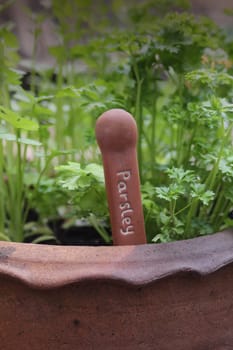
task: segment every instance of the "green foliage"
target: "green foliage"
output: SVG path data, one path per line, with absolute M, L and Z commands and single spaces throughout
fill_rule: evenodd
M 66 165 L 61 165 L 55 168 L 58 172 L 58 183 L 69 195 L 69 197 L 76 210 L 76 216 L 87 218 L 92 225 L 96 228 L 105 241 L 109 242 L 110 238 L 105 229 L 104 219 L 106 221 L 109 217 L 104 182 L 104 175 L 102 166 L 97 164 L 91 163 L 82 168 L 79 163 L 70 162 Z
M 2 119 L 6 121 L 12 125 L 14 127 L 18 129 L 22 129 L 30 131 L 33 131 L 38 130 L 38 124 L 34 121 L 21 117 L 16 113 L 2 106 L 0 106 L 0 119 Z
M 73 203 L 77 209 L 80 215 L 85 217 L 94 212 L 98 217 L 106 217 L 108 212 L 107 207 L 105 191 L 104 184 L 104 176 L 102 167 L 100 165 L 91 163 L 82 168 L 79 163 L 69 162 L 68 165 L 61 165 L 55 168 L 58 172 L 58 183 L 62 188 L 67 190 L 72 193 L 71 199 Z
M 157 234 L 154 238 L 155 241 L 162 240 L 171 240 L 195 236 L 197 227 L 197 225 L 193 226 L 192 216 L 198 217 L 199 212 L 203 206 L 208 206 L 214 199 L 215 192 L 207 190 L 205 184 L 200 183 L 200 178 L 191 170 L 185 170 L 182 168 L 173 168 L 175 167 L 165 170 L 168 175 L 168 186 L 155 187 L 155 199 L 158 204 L 161 199 L 160 207 L 164 208 L 157 217 L 157 223 L 160 227 L 161 233 Z M 201 224 L 205 222 L 205 218 L 199 223 Z
M 190 1 L 186 0 L 147 0 L 142 2 L 114 0 L 111 4 L 103 0 L 99 2 L 73 0 L 66 2 L 52 0 L 38 16 L 28 10 L 28 14 L 33 20 L 33 49 L 28 82 L 30 91 L 25 91 L 21 86 L 24 72 L 18 69 L 18 42 L 11 23 L 0 25 L 0 239 L 21 241 L 34 235 L 37 243 L 52 238 L 53 234 L 47 225 L 49 219 L 61 216 L 68 220 L 72 217 L 88 219 L 106 241 L 111 241 L 105 229 L 109 222 L 102 166 L 94 134 L 96 118 L 103 112 L 111 108 L 123 108 L 134 114 L 138 127 L 138 154 L 144 214 L 148 241 L 161 242 L 188 238 L 217 231 L 232 224 L 227 215 L 233 205 L 233 176 L 232 159 L 233 105 L 233 51 L 232 36 L 206 17 L 196 17 L 191 12 Z M 54 60 L 54 65 L 48 69 L 38 64 L 36 54 L 42 26 L 48 15 L 53 17 L 58 43 L 47 50 Z M 36 208 L 39 216 L 38 222 L 25 222 L 29 208 Z M 0 11 L 12 4 L 11 0 L 0 6 Z

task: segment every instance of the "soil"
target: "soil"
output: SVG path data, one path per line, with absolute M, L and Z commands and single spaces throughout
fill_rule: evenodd
M 79 246 L 88 245 L 90 246 L 108 245 L 99 234 L 95 229 L 87 224 L 82 224 L 70 227 L 67 229 L 62 228 L 63 220 L 55 220 L 57 221 L 50 222 L 49 225 L 50 227 L 53 231 L 58 241 L 63 245 L 81 245 Z
M 86 222 L 81 220 L 75 225 L 68 228 L 64 228 L 65 219 L 59 218 L 58 219 L 50 220 L 48 223 L 48 227 L 53 231 L 54 235 L 54 239 L 44 241 L 39 244 L 65 245 L 91 246 L 101 246 L 112 245 L 112 243 L 106 243 L 96 230 Z M 39 216 L 35 209 L 30 209 L 27 218 L 27 222 L 35 222 L 39 220 Z M 24 240 L 25 243 L 30 243 L 34 240 L 40 236 L 36 234 Z M 111 237 L 111 232 L 109 228 L 107 231 Z

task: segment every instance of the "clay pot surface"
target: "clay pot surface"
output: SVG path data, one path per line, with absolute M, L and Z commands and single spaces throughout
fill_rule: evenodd
M 233 231 L 226 231 L 221 233 L 180 242 L 152 245 L 97 247 L 89 247 L 53 246 L 0 242 L 0 337 L 1 349 L 10 350 L 16 348 L 20 350 L 109 349 L 207 350 L 231 350 L 233 346 Z

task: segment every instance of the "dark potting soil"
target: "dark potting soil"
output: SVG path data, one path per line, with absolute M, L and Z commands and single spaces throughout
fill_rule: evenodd
M 54 234 L 54 239 L 51 239 L 40 242 L 40 244 L 59 245 L 67 245 L 90 246 L 101 246 L 112 245 L 112 243 L 106 243 L 104 240 L 95 229 L 94 227 L 90 226 L 87 222 L 83 221 L 78 222 L 76 225 L 65 228 L 64 227 L 65 220 L 61 218 L 49 220 L 47 225 L 51 229 Z M 27 218 L 27 222 L 35 222 L 39 220 L 39 216 L 35 209 L 30 209 Z M 32 243 L 36 239 L 40 237 L 39 233 L 26 238 L 25 237 L 24 243 Z M 111 230 L 106 231 L 111 235 Z
M 51 222 L 49 222 L 49 226 L 53 231 L 58 241 L 63 245 L 81 245 L 79 246 L 88 245 L 95 246 L 104 245 L 108 245 L 110 244 L 106 243 L 96 230 L 92 227 L 87 224 L 83 224 L 72 226 L 66 229 L 63 228 L 63 224 L 64 222 L 61 218 L 60 220 L 56 220 Z

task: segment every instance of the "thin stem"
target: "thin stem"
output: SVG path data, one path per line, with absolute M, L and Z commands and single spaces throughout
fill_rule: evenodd
M 189 204 L 188 204 L 184 207 L 179 210 L 175 213 L 176 216 L 183 212 L 185 210 L 192 205 L 191 204 L 190 202 Z
M 223 141 L 220 148 L 217 159 L 212 170 L 207 178 L 205 182 L 206 188 L 206 189 L 211 190 L 213 189 L 218 171 L 219 169 L 219 165 L 224 153 L 225 146 L 228 139 L 231 134 L 233 123 L 228 127 L 228 128 L 223 138 Z
M 99 225 L 98 221 L 95 215 L 94 214 L 90 214 L 90 217 L 89 215 L 88 219 L 90 223 L 96 230 L 104 240 L 106 243 L 110 243 L 111 242 L 111 238 L 103 227 Z
M 176 151 L 177 157 L 176 155 L 177 161 L 177 167 L 178 167 L 182 164 L 183 154 L 183 144 L 184 136 L 183 138 L 184 131 L 184 127 L 183 125 L 179 125 L 177 129 L 177 140 Z
M 185 234 L 187 238 L 189 236 L 189 232 L 191 229 L 191 225 L 192 219 L 196 214 L 197 209 L 198 205 L 198 199 L 195 198 L 191 203 L 191 205 L 187 215 L 185 229 Z
M 153 179 L 155 175 L 154 167 L 154 163 L 156 155 L 156 117 L 156 101 L 157 101 L 156 97 L 155 97 L 153 102 L 151 127 L 151 143 L 150 150 L 151 160 L 151 175 Z M 156 82 L 154 85 L 154 90 L 156 93 Z
M 65 127 L 64 122 L 62 107 L 62 100 L 59 98 L 57 101 L 57 114 L 56 119 L 57 117 L 56 130 L 56 140 L 57 146 L 56 144 L 57 149 L 60 149 L 62 147 L 60 146 L 64 144 L 64 131 Z M 59 91 L 62 87 L 63 83 L 63 63 L 60 62 L 59 64 L 58 77 L 58 89 Z
M 36 55 L 37 43 L 38 37 L 38 33 L 37 24 L 35 24 L 34 34 L 33 45 L 32 52 L 31 69 L 31 90 L 34 94 L 35 96 L 36 88 Z
M 219 195 L 217 199 L 217 202 L 214 208 L 213 212 L 211 216 L 212 216 L 212 222 L 214 222 L 214 225 L 218 219 L 218 215 L 221 211 L 223 207 L 224 192 L 222 191 Z
M 142 106 L 142 100 L 141 102 L 142 96 L 142 89 L 143 77 L 141 80 L 140 78 L 137 64 L 134 61 L 133 67 L 136 79 L 136 96 L 135 113 L 135 117 L 137 122 L 139 139 L 138 137 L 138 154 L 139 170 L 140 176 L 142 180 L 142 143 L 143 125 Z
M 9 176 L 9 188 L 10 192 L 9 213 L 10 220 L 9 227 L 11 237 L 14 237 L 15 241 L 19 242 L 23 241 L 23 231 L 24 221 L 22 213 L 23 211 L 23 176 L 21 152 L 21 143 L 17 141 L 17 149 L 16 168 L 16 172 Z M 18 129 L 16 132 L 18 140 L 20 137 L 20 132 Z
M 186 166 L 188 166 L 188 163 L 190 158 L 192 145 L 193 145 L 193 141 L 195 137 L 197 130 L 196 125 L 193 130 L 192 128 L 191 138 L 190 136 L 188 147 L 187 145 L 187 151 L 184 159 L 185 161 Z
M 4 204 L 5 198 L 5 189 L 4 172 L 4 162 L 3 145 L 1 140 L 0 143 L 0 232 L 3 233 L 4 233 L 5 219 L 5 208 Z
M 6 207 L 7 189 L 6 180 L 5 182 L 4 177 L 6 169 L 6 159 L 4 153 L 4 145 L 2 140 L 0 140 L 0 232 L 4 234 L 5 229 L 6 217 Z M 5 68 L 7 69 L 5 62 L 6 60 L 4 47 L 4 43 L 3 39 L 0 38 L 0 57 L 1 67 L 2 65 L 0 72 L 0 87 L 1 93 L 0 98 L 0 102 L 3 106 L 8 107 L 9 105 L 9 96 L 7 84 L 3 72 Z M 0 124 L 1 126 L 1 121 Z

